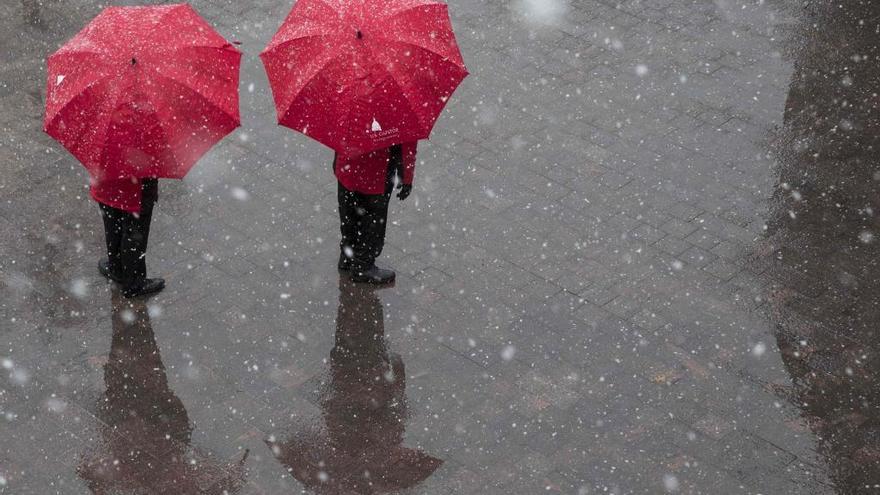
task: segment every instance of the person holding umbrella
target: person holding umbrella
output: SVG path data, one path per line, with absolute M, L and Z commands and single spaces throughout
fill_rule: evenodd
M 108 257 L 98 263 L 100 273 L 121 285 L 123 295 L 130 298 L 158 292 L 166 285 L 161 278 L 148 278 L 145 259 L 152 210 L 158 196 L 158 178 L 183 178 L 201 156 L 240 124 L 238 101 L 240 52 L 207 24 L 188 4 L 106 8 L 95 19 L 49 58 L 44 130 L 75 156 L 89 172 L 92 198 L 99 203 L 104 222 Z
M 403 200 L 411 193 L 417 141 L 428 138 L 436 120 L 454 91 L 467 74 L 452 28 L 446 5 L 434 0 L 365 0 L 357 2 L 338 0 L 299 0 L 260 56 L 265 66 L 275 101 L 279 124 L 292 128 L 326 145 L 336 152 L 332 167 L 338 182 L 338 198 L 341 232 L 339 269 L 350 272 L 353 281 L 380 284 L 394 281 L 394 271 L 379 268 L 374 264 L 384 245 L 387 210 L 394 183 L 400 190 L 398 197 Z
M 392 282 L 395 278 L 395 271 L 377 267 L 375 263 L 384 247 L 389 201 L 395 186 L 399 189 L 397 197 L 403 201 L 411 194 L 417 143 L 411 142 L 353 157 L 335 155 L 333 165 L 334 173 L 338 181 L 337 194 L 341 229 L 340 254 L 338 269 L 351 272 L 353 281 L 383 284 Z
M 98 264 L 99 272 L 107 278 L 123 285 L 123 293 L 127 298 L 154 293 L 162 290 L 166 286 L 163 278 L 146 278 L 146 252 L 153 207 L 158 198 L 158 178 L 107 179 L 96 178 L 91 181 L 90 193 L 99 204 L 105 229 L 105 239 L 108 257 L 100 260 Z

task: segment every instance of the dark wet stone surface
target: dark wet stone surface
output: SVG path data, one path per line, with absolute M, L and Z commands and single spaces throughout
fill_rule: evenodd
M 795 70 L 786 103 L 785 118 L 775 146 L 781 183 L 772 201 L 769 236 L 762 246 L 765 256 L 776 259 L 771 266 L 772 282 L 768 309 L 780 352 L 793 382 L 788 392 L 801 403 L 803 415 L 819 441 L 817 450 L 827 462 L 830 478 L 843 492 L 854 493 L 880 489 L 880 443 L 880 408 L 878 391 L 877 324 L 880 319 L 880 249 L 876 240 L 880 192 L 880 99 L 877 94 L 880 73 L 875 62 L 880 56 L 876 29 L 880 5 L 856 1 L 845 8 L 827 5 L 811 6 L 798 29 L 800 42 L 791 48 Z
M 875 493 L 880 485 L 880 423 L 877 349 L 880 180 L 878 33 L 880 7 L 872 2 L 655 0 L 555 2 L 453 1 L 450 10 L 471 75 L 451 101 L 430 142 L 422 144 L 413 197 L 394 205 L 384 263 L 399 270 L 395 287 L 370 291 L 342 281 L 335 268 L 338 230 L 329 151 L 275 124 L 266 78 L 256 57 L 291 6 L 288 2 L 195 2 L 193 6 L 227 38 L 242 41 L 242 128 L 225 140 L 182 182 L 164 181 L 151 232 L 149 270 L 170 282 L 165 292 L 144 302 L 123 301 L 94 268 L 102 248 L 100 216 L 88 197 L 83 167 L 41 132 L 46 57 L 101 10 L 96 1 L 51 0 L 0 4 L 0 494 L 140 493 L 432 493 L 681 493 L 844 494 Z

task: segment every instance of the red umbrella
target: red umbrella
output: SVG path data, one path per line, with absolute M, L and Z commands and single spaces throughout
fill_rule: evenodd
M 148 177 L 182 178 L 202 155 L 240 124 L 238 105 L 238 82 L 241 53 L 206 23 L 188 4 L 143 7 L 109 7 L 48 59 L 47 99 L 44 129 L 81 161 L 93 177 L 105 178 Z
M 435 122 L 452 93 L 467 74 L 449 19 L 446 5 L 432 0 L 299 0 L 261 56 L 273 91 L 279 123 L 301 132 L 338 151 L 351 155 L 428 137 Z

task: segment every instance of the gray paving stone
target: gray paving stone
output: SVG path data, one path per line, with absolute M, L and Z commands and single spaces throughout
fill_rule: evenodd
M 372 415 L 362 428 L 390 452 L 402 446 L 443 461 L 414 491 L 420 493 L 662 493 L 674 479 L 680 493 L 856 493 L 877 480 L 871 396 L 876 384 L 874 346 L 877 243 L 858 240 L 876 230 L 876 151 L 876 124 L 867 105 L 832 103 L 869 101 L 877 68 L 851 59 L 852 53 L 874 54 L 876 5 L 827 6 L 786 0 L 750 3 L 658 0 L 555 2 L 454 0 L 449 8 L 471 75 L 450 101 L 429 142 L 422 143 L 413 198 L 393 203 L 387 247 L 380 261 L 398 270 L 397 286 L 374 292 L 383 317 L 360 319 L 387 351 L 383 363 L 404 363 L 404 386 L 393 390 L 378 379 L 372 399 L 394 422 Z M 286 1 L 262 0 L 250 3 L 197 1 L 194 6 L 228 38 L 243 41 L 242 127 L 208 154 L 182 183 L 164 181 L 151 236 L 150 271 L 168 277 L 169 289 L 152 301 L 151 330 L 162 365 L 149 375 L 184 404 L 191 448 L 226 461 L 249 449 L 241 493 L 290 493 L 306 490 L 265 443 L 304 422 L 321 429 L 350 414 L 327 394 L 346 373 L 333 375 L 331 351 L 345 321 L 335 263 L 338 230 L 329 150 L 275 124 L 271 98 L 258 54 L 291 7 Z M 72 157 L 41 132 L 46 57 L 101 10 L 96 1 L 55 0 L 0 4 L 0 197 L 0 358 L 13 361 L 0 384 L 0 476 L 10 493 L 89 493 L 78 473 L 78 459 L 98 446 L 107 419 L 97 407 L 112 385 L 104 366 L 113 358 L 112 289 L 93 269 L 102 249 L 100 220 L 86 193 L 86 175 Z M 244 187 L 251 199 L 232 200 L 230 187 Z M 781 183 L 797 189 L 807 200 L 794 202 Z M 144 449 L 150 439 L 133 438 L 127 446 Z M 842 77 L 810 78 L 812 72 Z

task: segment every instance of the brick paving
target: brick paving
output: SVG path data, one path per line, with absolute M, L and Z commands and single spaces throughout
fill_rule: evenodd
M 192 2 L 226 38 L 242 41 L 242 128 L 218 145 L 183 182 L 163 181 L 151 235 L 149 268 L 170 282 L 166 291 L 143 304 L 127 305 L 94 270 L 103 245 L 98 208 L 88 199 L 85 171 L 41 130 L 45 57 L 101 10 L 94 0 L 30 0 L 0 4 L 0 360 L 0 493 L 427 493 L 712 493 L 775 494 L 874 493 L 880 483 L 877 338 L 878 229 L 876 70 L 878 6 L 851 3 L 842 13 L 820 2 L 703 0 L 451 1 L 449 7 L 471 75 L 455 95 L 430 141 L 421 145 L 414 194 L 406 203 L 394 202 L 384 263 L 399 270 L 395 287 L 371 292 L 352 287 L 335 272 L 338 232 L 330 151 L 276 124 L 265 75 L 256 57 L 291 6 L 282 0 Z M 352 339 L 363 354 L 333 351 L 341 336 Z M 387 378 L 369 387 L 369 373 Z

